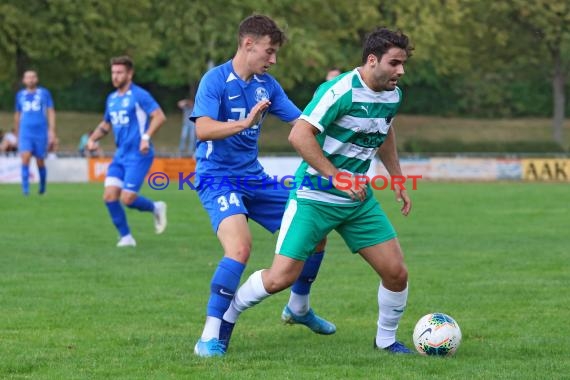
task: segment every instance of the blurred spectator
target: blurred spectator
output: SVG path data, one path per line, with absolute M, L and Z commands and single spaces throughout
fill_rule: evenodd
M 0 152 L 5 153 L 16 153 L 18 149 L 17 138 L 14 129 L 13 129 L 8 132 L 4 134 L 2 140 L 1 138 L 0 147 Z
M 94 148 L 90 150 L 86 148 L 90 136 L 92 135 L 93 131 L 88 132 L 90 133 L 84 133 L 80 138 L 78 149 L 79 154 L 83 157 L 103 157 L 104 153 L 98 142 L 94 142 Z
M 337 68 L 330 68 L 328 72 L 327 71 L 326 80 L 328 81 L 336 77 L 341 74 L 341 71 Z
M 179 100 L 177 104 L 183 113 L 182 118 L 182 126 L 179 147 L 179 151 L 182 156 L 186 151 L 192 158 L 195 152 L 196 146 L 196 140 L 195 123 L 192 121 L 190 119 L 194 105 L 194 100 L 191 98 Z

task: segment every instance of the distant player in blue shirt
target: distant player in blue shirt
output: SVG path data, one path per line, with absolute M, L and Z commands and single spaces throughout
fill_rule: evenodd
M 233 325 L 226 322 L 223 317 L 229 306 L 238 286 L 252 247 L 252 237 L 247 224 L 249 219 L 254 220 L 272 233 L 279 229 L 289 192 L 268 176 L 258 160 L 258 142 L 263 119 L 268 112 L 292 125 L 302 112 L 289 100 L 278 82 L 266 72 L 276 61 L 278 50 L 285 41 L 285 35 L 270 18 L 256 14 L 243 20 L 239 27 L 239 43 L 237 52 L 233 59 L 207 72 L 201 80 L 196 97 L 192 117 L 196 124 L 198 143 L 196 155 L 197 161 L 197 186 L 198 194 L 224 250 L 224 256 L 219 263 L 211 281 L 210 295 L 207 307 L 207 318 L 203 332 L 195 347 L 195 354 L 202 357 L 223 356 L 227 349 Z M 311 285 L 317 274 L 323 257 L 325 241 L 323 240 L 312 257 L 307 261 L 303 272 L 293 287 L 290 299 L 282 314 L 282 319 L 288 323 L 300 323 L 321 334 L 332 334 L 337 330 L 334 325 L 315 315 L 309 304 L 309 293 Z M 249 177 L 248 186 L 234 187 L 245 175 Z
M 26 70 L 23 75 L 23 83 L 25 87 L 16 94 L 14 121 L 15 133 L 18 137 L 18 148 L 22 161 L 22 190 L 24 195 L 29 195 L 29 166 L 32 155 L 36 158 L 39 174 L 39 194 L 45 193 L 46 189 L 47 170 L 45 165 L 48 143 L 54 142 L 56 138 L 55 112 L 52 98 L 50 92 L 45 88 L 38 86 L 38 76 L 35 70 Z
M 166 204 L 162 202 L 154 202 L 138 194 L 145 177 L 153 162 L 154 154 L 151 138 L 166 120 L 165 116 L 159 105 L 147 91 L 133 83 L 134 66 L 132 61 L 129 57 L 124 56 L 111 59 L 111 72 L 113 85 L 117 90 L 110 94 L 106 101 L 106 108 L 103 120 L 98 126 L 88 140 L 87 149 L 96 149 L 96 142 L 113 129 L 117 149 L 112 162 L 109 167 L 105 181 L 104 200 L 112 220 L 120 235 L 117 247 L 136 246 L 136 242 L 131 234 L 127 221 L 125 212 L 120 202 L 124 203 L 127 207 L 154 213 L 155 231 L 158 235 L 165 230 L 167 222 L 166 215 Z

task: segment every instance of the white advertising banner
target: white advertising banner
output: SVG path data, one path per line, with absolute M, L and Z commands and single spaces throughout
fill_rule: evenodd
M 87 160 L 83 158 L 48 158 L 46 161 L 48 181 L 53 183 L 64 182 L 79 183 L 88 181 L 88 169 Z M 0 183 L 21 183 L 21 161 L 20 157 L 0 157 Z M 30 183 L 38 183 L 38 175 L 37 164 L 33 158 L 30 164 Z
M 20 157 L 15 156 L 13 157 L 0 157 L 0 183 L 21 183 L 21 166 L 22 166 Z M 38 182 L 38 172 L 37 167 L 32 159 L 32 163 L 30 166 L 30 182 L 34 183 Z

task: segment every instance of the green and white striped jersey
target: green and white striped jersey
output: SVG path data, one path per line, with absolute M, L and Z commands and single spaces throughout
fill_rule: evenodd
M 365 175 L 376 152 L 385 139 L 391 126 L 394 117 L 402 101 L 402 91 L 397 87 L 392 91 L 375 92 L 366 86 L 358 70 L 354 69 L 320 86 L 300 117 L 321 131 L 316 138 L 325 155 L 339 170 L 357 175 Z M 303 161 L 296 173 L 296 197 L 336 204 L 352 205 L 360 201 L 353 201 L 346 193 L 334 188 L 328 178 L 321 177 L 316 170 Z M 368 197 L 373 196 L 369 184 Z

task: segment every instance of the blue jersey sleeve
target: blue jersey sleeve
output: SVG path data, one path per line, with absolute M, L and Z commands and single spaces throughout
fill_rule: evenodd
M 271 102 L 271 106 L 269 108 L 269 112 L 285 122 L 289 122 L 293 121 L 298 118 L 301 114 L 301 110 L 291 101 L 285 93 L 283 89 L 277 81 L 274 81 L 274 90 L 272 94 Z
M 155 99 L 151 96 L 149 92 L 141 88 L 137 88 L 135 94 L 137 102 L 144 112 L 149 115 L 153 112 L 159 108 L 159 106 Z
M 15 99 L 15 112 L 22 112 L 22 108 L 19 100 L 21 92 L 21 90 L 17 92 Z
M 200 83 L 196 94 L 194 106 L 191 116 L 191 120 L 195 122 L 197 118 L 205 116 L 212 118 L 214 120 L 218 120 L 220 109 L 220 105 L 222 96 L 221 91 L 223 91 L 224 85 L 216 71 L 212 70 L 205 74 Z
M 45 104 L 47 109 L 52 108 L 54 108 L 54 105 L 52 97 L 50 92 L 46 89 L 44 89 L 45 93 Z
M 103 119 L 106 123 L 111 124 L 111 120 L 109 110 L 109 101 L 110 95 L 109 95 L 106 100 L 105 103 L 105 109 Z

